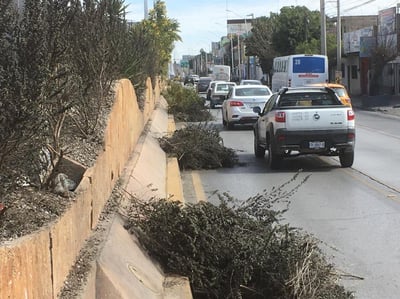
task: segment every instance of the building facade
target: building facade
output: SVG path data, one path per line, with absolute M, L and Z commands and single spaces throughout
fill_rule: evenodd
M 368 16 L 369 21 L 359 23 L 358 25 L 365 25 L 369 22 L 369 25 L 361 28 L 357 26 L 346 26 L 353 30 L 347 31 L 343 30 L 343 44 L 342 83 L 347 87 L 350 94 L 355 95 L 379 95 L 400 94 L 400 68 L 399 43 L 400 39 L 398 37 L 400 32 L 398 7 L 393 7 L 379 11 L 377 16 Z

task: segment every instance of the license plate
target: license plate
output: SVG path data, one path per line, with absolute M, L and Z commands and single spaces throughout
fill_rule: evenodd
M 312 149 L 318 149 L 325 148 L 325 142 L 323 141 L 310 141 L 309 144 L 309 148 Z

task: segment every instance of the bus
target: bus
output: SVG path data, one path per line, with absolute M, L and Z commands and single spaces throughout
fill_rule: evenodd
M 323 83 L 328 82 L 329 77 L 328 72 L 328 59 L 326 55 L 306 54 L 298 54 L 294 55 L 284 56 L 274 58 L 273 63 L 273 70 L 271 86 L 272 91 L 275 92 L 279 91 L 283 87 L 294 87 L 303 86 L 316 83 Z

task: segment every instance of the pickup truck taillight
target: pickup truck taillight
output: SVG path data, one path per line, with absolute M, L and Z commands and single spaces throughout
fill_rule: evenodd
M 275 121 L 278 122 L 283 122 L 283 124 L 286 120 L 286 115 L 284 111 L 279 111 L 275 113 Z
M 239 101 L 233 101 L 235 100 L 231 101 L 230 100 L 229 104 L 231 107 L 238 106 L 244 106 L 243 102 Z
M 347 120 L 350 121 L 355 119 L 355 115 L 353 110 L 347 110 Z

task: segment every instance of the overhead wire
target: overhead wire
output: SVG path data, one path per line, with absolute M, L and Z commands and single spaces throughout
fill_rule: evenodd
M 350 10 L 356 9 L 362 6 L 376 1 L 377 0 L 370 0 L 366 1 L 362 3 L 349 8 L 343 9 L 344 14 L 346 12 L 352 11 Z
M 377 0 L 363 0 L 343 1 L 339 0 L 340 7 L 340 11 L 341 15 L 349 15 L 353 10 L 364 7 L 364 6 L 372 3 L 376 1 Z M 328 17 L 336 17 L 337 15 L 337 6 L 338 0 L 326 0 L 325 3 L 325 12 Z M 398 0 L 396 0 L 388 4 L 384 5 L 387 6 L 384 8 L 390 8 L 394 6 L 398 3 Z M 374 12 L 371 12 L 371 14 L 378 14 L 378 11 Z

